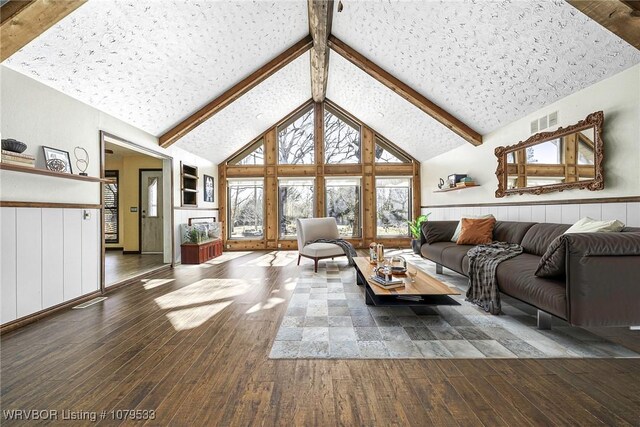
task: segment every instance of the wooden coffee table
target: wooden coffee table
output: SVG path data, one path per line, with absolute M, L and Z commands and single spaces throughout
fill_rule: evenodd
M 356 269 L 358 285 L 365 286 L 365 301 L 367 305 L 384 306 L 396 306 L 400 305 L 413 306 L 460 305 L 459 303 L 450 297 L 450 295 L 460 295 L 460 292 L 448 286 L 417 267 L 417 275 L 413 284 L 408 276 L 395 276 L 403 279 L 406 286 L 388 290 L 379 286 L 369 278 L 373 275 L 376 266 L 369 263 L 368 257 L 354 257 Z M 407 261 L 408 265 L 416 267 Z

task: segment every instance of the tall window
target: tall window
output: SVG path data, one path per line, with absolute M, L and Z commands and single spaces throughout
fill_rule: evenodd
M 147 198 L 148 203 L 147 212 L 147 217 L 158 217 L 158 177 L 148 177 Z
M 109 179 L 109 182 L 104 184 L 104 216 L 105 238 L 105 243 L 118 243 L 119 239 L 119 206 L 118 201 L 119 195 L 118 191 L 119 183 L 119 175 L 118 171 L 105 171 L 105 178 Z
M 264 180 L 239 180 L 228 180 L 228 216 L 229 238 L 234 239 L 250 238 L 251 239 L 261 239 L 263 235 L 264 203 L 263 204 Z
M 376 137 L 375 154 L 375 163 L 408 163 L 411 161 L 409 159 L 398 151 L 394 149 L 389 145 L 384 142 L 380 137 Z
M 314 203 L 314 179 L 279 179 L 279 212 L 280 238 L 295 238 L 297 234 L 296 219 L 313 217 Z
M 343 163 L 361 163 L 360 127 L 348 119 L 342 116 L 327 106 L 324 115 L 325 145 L 325 161 L 328 164 Z
M 241 153 L 235 158 L 229 162 L 229 164 L 236 165 L 264 165 L 264 144 L 263 139 L 261 139 L 252 145 L 247 149 Z
M 314 164 L 314 112 L 313 107 L 299 115 L 278 129 L 278 142 L 279 164 Z
M 326 216 L 335 218 L 337 222 L 340 235 L 346 237 L 361 237 L 361 182 L 360 178 L 326 178 L 325 185 L 326 197 L 325 195 Z
M 376 181 L 376 200 L 377 222 L 377 235 L 385 237 L 396 236 L 400 236 L 404 237 L 409 235 L 409 231 L 407 222 L 411 220 L 411 214 L 412 208 L 411 203 L 412 199 L 411 194 L 411 178 L 378 178 Z

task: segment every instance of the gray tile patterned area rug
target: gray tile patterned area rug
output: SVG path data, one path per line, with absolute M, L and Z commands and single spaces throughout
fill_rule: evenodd
M 453 297 L 462 305 L 435 307 L 439 315 L 426 314 L 417 307 L 384 307 L 366 306 L 364 299 L 364 289 L 356 284 L 355 269 L 348 266 L 344 259 L 322 263 L 316 274 L 310 264 L 301 264 L 295 289 L 274 341 L 269 357 L 273 359 L 359 359 L 410 358 L 424 359 L 439 358 L 573 358 L 640 357 L 640 354 L 555 318 L 552 330 L 537 330 L 535 311 L 528 305 L 507 297 L 502 298 L 503 315 L 495 316 L 464 300 L 467 284 L 467 278 L 445 269 L 445 275 L 435 275 L 435 264 L 405 251 L 403 256 L 443 282 L 461 291 L 461 295 Z

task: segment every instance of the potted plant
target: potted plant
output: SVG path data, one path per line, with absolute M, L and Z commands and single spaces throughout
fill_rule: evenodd
M 420 250 L 421 232 L 422 223 L 428 220 L 429 214 L 419 216 L 413 221 L 408 222 L 412 236 L 412 249 L 415 254 L 420 254 Z

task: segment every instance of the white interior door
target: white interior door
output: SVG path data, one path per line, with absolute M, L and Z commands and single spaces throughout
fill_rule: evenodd
M 141 240 L 140 244 L 142 253 L 162 253 L 164 248 L 163 245 L 163 172 L 159 170 L 157 171 L 142 171 L 140 184 L 141 198 Z

